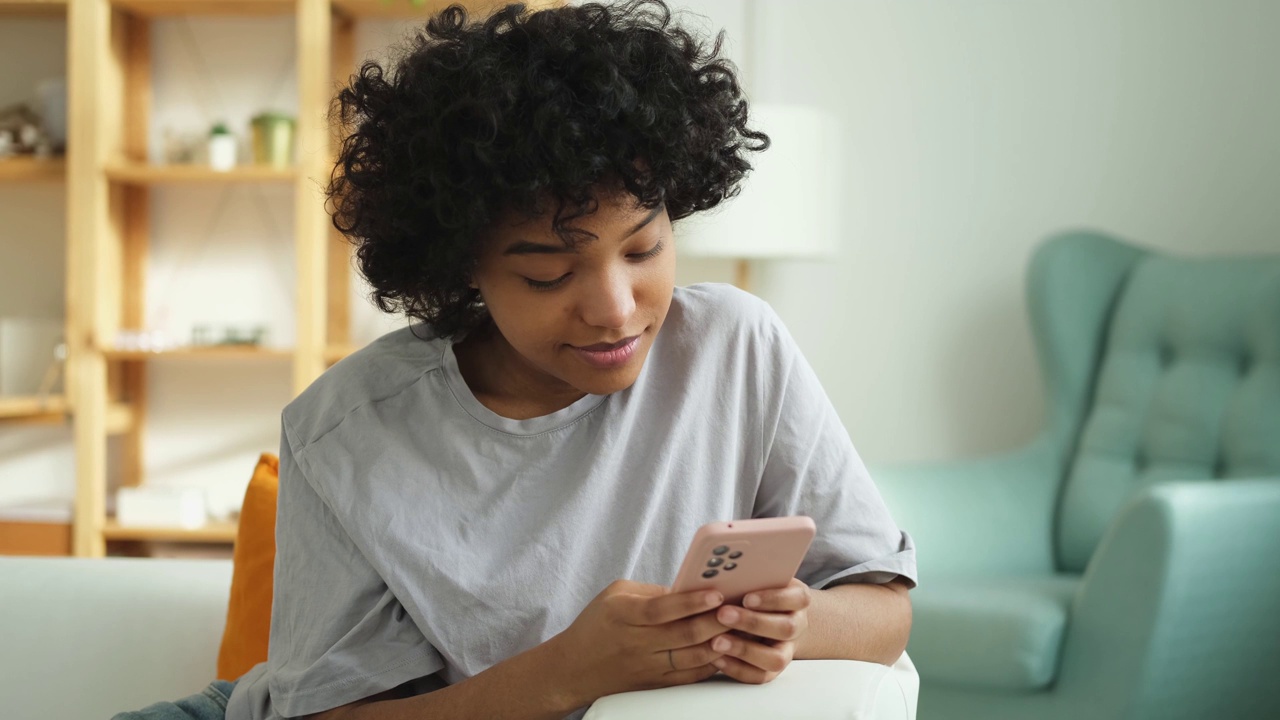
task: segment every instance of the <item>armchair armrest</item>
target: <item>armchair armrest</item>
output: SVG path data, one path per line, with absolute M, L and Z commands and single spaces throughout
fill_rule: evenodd
M 1046 432 L 1026 447 L 1003 455 L 938 465 L 875 469 L 871 473 L 896 522 L 915 539 L 921 576 L 1046 574 L 1054 572 L 1052 533 L 1055 502 L 1063 465 L 1059 442 L 1054 434 Z
M 1097 717 L 1262 717 L 1280 707 L 1280 686 L 1274 681 L 1280 660 L 1280 484 L 1280 478 L 1157 485 L 1127 506 L 1107 533 L 1087 569 L 1068 627 L 1059 687 L 1063 693 L 1096 709 Z
M 920 677 L 905 652 L 892 667 L 850 660 L 795 660 L 774 681 L 761 685 L 742 684 L 721 674 L 697 684 L 617 694 L 601 698 L 591 706 L 583 720 L 701 720 L 732 717 L 736 720 L 915 720 Z

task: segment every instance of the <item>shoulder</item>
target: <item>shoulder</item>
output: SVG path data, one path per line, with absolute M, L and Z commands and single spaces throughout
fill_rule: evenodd
M 390 332 L 338 362 L 326 371 L 284 409 L 283 418 L 290 431 L 296 451 L 316 441 L 335 427 L 352 411 L 366 404 L 387 399 L 405 391 L 425 375 L 439 369 L 446 341 L 431 337 L 425 325 L 415 325 Z
M 748 334 L 773 334 L 781 325 L 781 321 L 768 303 L 756 296 L 732 285 L 721 283 L 703 283 L 675 288 L 668 321 L 673 321 L 676 327 L 704 335 L 708 333 L 737 335 Z
M 774 374 L 772 368 L 789 363 L 794 344 L 777 314 L 767 302 L 732 285 L 708 283 L 675 288 L 671 305 L 652 357 L 669 372 L 679 372 L 717 378 L 717 382 L 726 382 L 729 375 L 757 377 Z

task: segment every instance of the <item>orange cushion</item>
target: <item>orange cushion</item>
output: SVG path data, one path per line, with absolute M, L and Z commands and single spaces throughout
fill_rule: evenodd
M 235 680 L 267 657 L 273 589 L 273 573 L 275 553 L 275 534 L 278 482 L 278 457 L 264 452 L 259 460 L 247 489 L 240 516 L 233 556 L 233 573 L 226 625 L 217 662 L 217 678 L 225 680 Z

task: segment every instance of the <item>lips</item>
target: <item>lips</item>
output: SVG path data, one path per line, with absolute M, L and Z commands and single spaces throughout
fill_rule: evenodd
M 606 352 L 618 349 L 628 344 L 634 340 L 636 336 L 631 336 L 613 343 L 599 343 L 587 346 L 574 346 L 578 349 L 590 352 Z
M 582 361 L 595 368 L 605 370 L 618 369 L 627 364 L 632 358 L 636 350 L 640 336 L 636 335 L 613 343 L 599 343 L 587 346 L 570 346 L 576 354 Z

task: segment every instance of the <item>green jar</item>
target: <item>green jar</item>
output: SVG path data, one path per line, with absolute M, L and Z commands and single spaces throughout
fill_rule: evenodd
M 255 163 L 280 168 L 292 167 L 295 119 L 287 115 L 274 112 L 266 112 L 251 118 L 253 156 Z

